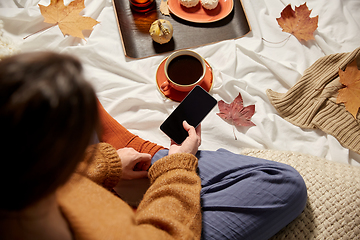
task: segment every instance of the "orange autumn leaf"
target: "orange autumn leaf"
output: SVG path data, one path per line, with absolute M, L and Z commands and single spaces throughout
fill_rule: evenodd
M 344 103 L 347 111 L 351 113 L 356 120 L 357 115 L 360 105 L 360 71 L 358 70 L 356 60 L 355 60 L 346 67 L 345 71 L 339 70 L 340 83 L 341 83 L 346 87 L 339 89 L 337 98 L 335 103 Z
M 281 17 L 276 19 L 281 28 L 283 32 L 287 32 L 294 35 L 299 41 L 303 40 L 307 41 L 308 40 L 314 39 L 313 33 L 317 29 L 318 25 L 318 16 L 311 18 L 310 15 L 311 11 L 308 8 L 305 2 L 304 4 L 299 6 L 300 7 L 295 7 L 295 11 L 292 9 L 290 4 L 285 7 L 281 13 Z
M 80 38 L 85 39 L 83 35 L 82 30 L 92 30 L 95 25 L 99 23 L 99 22 L 90 17 L 79 16 L 79 14 L 85 7 L 84 0 L 75 0 L 71 2 L 66 6 L 64 5 L 63 0 L 51 0 L 51 4 L 47 6 L 39 5 L 41 13 L 45 19 L 44 22 L 53 24 L 58 25 L 60 29 L 64 35 L 69 35 Z

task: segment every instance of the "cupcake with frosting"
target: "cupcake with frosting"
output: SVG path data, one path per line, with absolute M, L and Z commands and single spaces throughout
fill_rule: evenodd
M 195 7 L 199 2 L 199 0 L 180 0 L 180 4 L 188 8 Z
M 202 5 L 205 9 L 211 10 L 216 8 L 218 4 L 219 0 L 200 0 Z

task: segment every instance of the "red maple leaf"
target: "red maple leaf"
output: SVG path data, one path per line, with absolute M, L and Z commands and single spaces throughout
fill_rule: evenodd
M 246 107 L 243 106 L 243 100 L 241 95 L 239 92 L 239 95 L 229 104 L 225 103 L 222 99 L 218 102 L 218 106 L 220 111 L 221 112 L 216 114 L 226 121 L 235 126 L 257 126 L 250 120 L 253 115 L 255 111 L 255 105 L 250 105 Z

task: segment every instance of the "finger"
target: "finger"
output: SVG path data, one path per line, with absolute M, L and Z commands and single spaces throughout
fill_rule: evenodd
M 183 125 L 184 129 L 188 132 L 189 136 L 194 135 L 192 134 L 196 134 L 195 128 L 187 123 L 186 121 L 183 121 Z
M 198 137 L 198 144 L 200 147 L 201 143 L 201 125 L 200 123 L 196 129 L 195 128 L 196 134 Z
M 151 164 L 151 162 L 147 163 L 145 163 L 143 164 L 141 169 L 142 171 L 146 171 L 150 168 Z
M 150 154 L 146 153 L 136 153 L 136 156 L 134 157 L 133 164 L 134 166 L 141 162 L 150 162 L 152 157 L 151 156 Z
M 178 144 L 174 141 L 171 139 L 171 141 L 170 145 L 174 145 L 179 146 L 179 144 Z
M 199 137 L 201 134 L 201 124 L 199 124 L 197 128 L 195 129 L 196 131 L 196 133 Z
M 201 144 L 201 125 L 200 123 L 196 129 L 193 126 L 189 125 L 185 120 L 183 123 L 184 129 L 188 131 L 189 137 L 193 139 L 197 139 L 197 145 L 200 146 Z
M 151 161 L 146 161 L 144 162 L 138 162 L 135 166 L 133 170 L 136 171 L 147 171 L 149 168 L 151 164 Z
M 186 131 L 188 131 L 190 129 L 191 125 L 186 122 L 188 121 L 184 120 L 183 122 L 183 126 Z
M 139 153 L 138 162 L 141 161 L 151 161 L 151 154 L 145 153 Z
M 136 163 L 136 164 L 133 169 L 133 171 L 142 171 L 143 165 L 145 165 L 141 162 L 140 162 Z
M 139 171 L 146 170 L 150 166 L 152 157 L 150 154 L 146 153 L 139 153 L 135 162 L 136 162 L 134 169 L 135 170 Z
M 132 171 L 131 178 L 134 179 L 144 178 L 148 177 L 148 172 L 146 171 L 134 171 L 133 173 Z

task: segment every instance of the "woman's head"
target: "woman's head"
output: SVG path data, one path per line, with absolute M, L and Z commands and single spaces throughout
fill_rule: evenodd
M 0 63 L 0 126 L 1 130 L 0 145 L 2 154 L 1 161 L 0 187 L 2 194 L 0 201 L 0 209 L 18 210 L 25 207 L 53 192 L 57 187 L 66 182 L 78 163 L 82 158 L 86 148 L 98 127 L 98 116 L 96 98 L 93 88 L 84 79 L 80 62 L 71 56 L 47 52 L 38 52 L 34 53 L 25 53 L 3 59 Z

